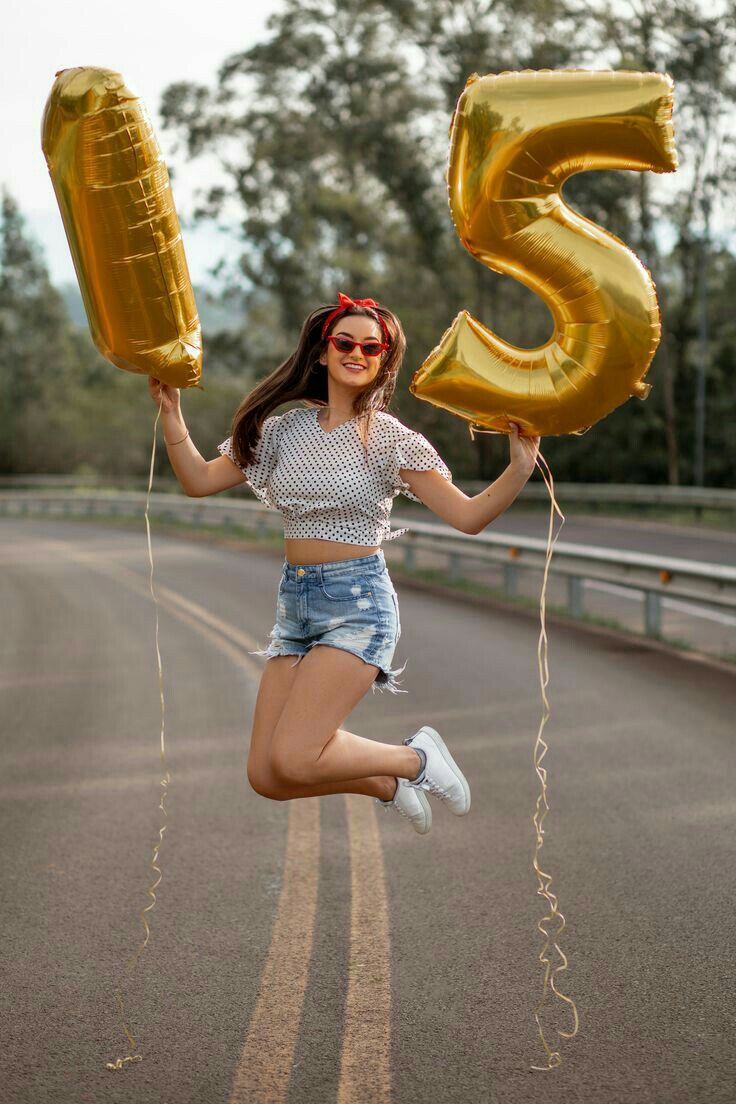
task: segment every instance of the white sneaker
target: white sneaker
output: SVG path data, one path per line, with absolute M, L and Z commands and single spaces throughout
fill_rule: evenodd
M 407 787 L 414 789 L 423 789 L 444 801 L 455 815 L 464 815 L 468 813 L 471 802 L 470 789 L 467 781 L 447 749 L 441 737 L 433 728 L 425 725 L 413 736 L 403 741 L 406 745 L 424 750 L 426 757 L 426 768 L 417 781 L 405 780 Z
M 406 779 L 399 778 L 396 792 L 393 799 L 386 801 L 375 799 L 377 804 L 385 809 L 394 808 L 403 816 L 408 817 L 417 833 L 424 834 L 430 831 L 432 824 L 432 812 L 428 801 L 421 791 L 409 787 Z

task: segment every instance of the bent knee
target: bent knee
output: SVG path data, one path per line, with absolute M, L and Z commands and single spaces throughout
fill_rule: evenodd
M 292 751 L 285 753 L 273 750 L 269 762 L 270 773 L 277 788 L 286 789 L 312 784 L 313 780 L 311 772 L 307 763 L 298 759 Z
M 302 785 L 309 784 L 309 780 L 304 771 L 300 770 L 298 766 L 292 763 L 277 761 L 271 762 L 272 776 L 275 782 L 275 788 L 283 790 L 291 789 Z
M 247 772 L 248 781 L 252 789 L 259 795 L 271 800 L 288 800 L 288 794 L 284 785 L 270 770 L 264 772 L 249 765 Z

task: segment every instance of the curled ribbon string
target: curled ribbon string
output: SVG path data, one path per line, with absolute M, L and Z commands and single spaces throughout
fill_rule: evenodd
M 137 1042 L 126 1024 L 121 982 L 124 975 L 130 972 L 149 942 L 150 930 L 146 914 L 155 907 L 156 899 L 155 891 L 162 879 L 162 871 L 157 862 L 166 826 L 165 821 L 167 817 L 165 802 L 169 784 L 171 779 L 166 760 L 165 745 L 165 705 L 163 675 L 159 641 L 159 616 L 158 603 L 153 585 L 153 561 L 149 517 L 149 509 L 155 459 L 156 433 L 161 411 L 160 405 L 154 425 L 145 516 L 150 573 L 149 584 L 155 607 L 155 642 L 158 670 L 159 691 L 161 712 L 160 753 L 163 776 L 160 782 L 161 790 L 159 806 L 162 816 L 158 842 L 154 844 L 150 865 L 151 869 L 157 877 L 147 891 L 152 901 L 140 913 L 145 933 L 143 942 L 125 966 L 118 983 L 115 993 L 124 1032 L 132 1049 L 136 1050 Z M 119 1058 L 114 1062 L 106 1062 L 106 1068 L 110 1070 L 122 1070 L 126 1065 L 142 1061 L 144 1056 L 137 1054 Z
M 541 792 L 537 799 L 533 821 L 536 833 L 536 843 L 533 862 L 538 881 L 537 895 L 545 897 L 549 905 L 549 911 L 537 924 L 538 929 L 546 940 L 538 958 L 545 968 L 542 996 L 534 1014 L 541 1041 L 547 1057 L 547 1066 L 530 1066 L 534 1070 L 550 1070 L 563 1064 L 561 1054 L 556 1050 L 551 1050 L 546 1040 L 540 1019 L 540 1013 L 550 991 L 559 999 L 569 1005 L 574 1019 L 574 1029 L 569 1033 L 555 1029 L 560 1037 L 570 1039 L 578 1033 L 579 1017 L 575 1002 L 556 987 L 556 975 L 566 970 L 568 961 L 557 941 L 566 925 L 565 918 L 558 908 L 557 897 L 550 889 L 552 879 L 550 874 L 544 872 L 539 865 L 538 857 L 544 842 L 543 822 L 550 808 L 547 793 L 547 770 L 540 765 L 549 747 L 542 738 L 542 733 L 551 713 L 546 689 L 549 682 L 548 647 L 546 628 L 546 598 L 549 570 L 553 550 L 565 520 L 554 493 L 554 482 L 551 471 L 540 450 L 535 459 L 550 496 L 550 510 L 546 552 L 540 602 L 540 631 L 537 654 L 543 710 L 534 749 L 534 766 L 541 782 Z M 500 431 L 476 427 L 469 423 L 469 435 L 474 441 L 474 433 L 496 433 Z M 561 958 L 560 964 L 553 968 L 549 953 L 551 943 Z M 552 538 L 555 511 L 562 522 Z M 556 930 L 548 930 L 548 926 L 559 920 Z
M 541 626 L 538 647 L 538 663 L 541 691 L 544 707 L 534 749 L 534 765 L 541 782 L 541 792 L 537 799 L 534 819 L 536 842 L 533 863 L 538 880 L 537 894 L 546 899 L 550 907 L 549 911 L 536 925 L 546 940 L 538 958 L 545 968 L 544 982 L 542 996 L 534 1014 L 540 1036 L 547 1058 L 547 1066 L 531 1066 L 532 1070 L 549 1070 L 562 1064 L 561 1054 L 548 1046 L 540 1020 L 540 1013 L 550 990 L 556 997 L 569 1005 L 574 1019 L 574 1028 L 570 1033 L 555 1029 L 559 1037 L 570 1039 L 577 1034 L 579 1026 L 578 1012 L 574 1000 L 559 991 L 556 985 L 556 975 L 567 969 L 567 958 L 559 945 L 558 939 L 566 925 L 565 918 L 558 908 L 557 896 L 551 892 L 551 876 L 539 867 L 538 857 L 544 842 L 543 822 L 549 810 L 547 791 L 547 770 L 540 765 L 549 747 L 542 738 L 543 730 L 551 714 L 546 688 L 549 682 L 548 647 L 546 628 L 546 595 L 549 570 L 553 549 L 565 520 L 555 497 L 553 476 L 546 461 L 540 451 L 535 461 L 550 495 L 550 513 L 543 581 L 540 599 L 540 618 Z M 549 953 L 551 943 L 562 961 L 553 969 Z M 562 520 L 552 540 L 555 511 Z M 548 926 L 559 920 L 556 930 L 549 930 Z

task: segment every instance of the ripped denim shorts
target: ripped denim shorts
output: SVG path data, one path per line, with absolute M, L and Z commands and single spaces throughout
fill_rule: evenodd
M 407 693 L 397 687 L 397 678 L 407 666 L 392 670 L 390 666 L 401 632 L 398 598 L 387 569 L 383 552 L 363 557 L 315 564 L 294 565 L 284 561 L 277 599 L 277 620 L 270 634 L 270 642 L 267 648 L 249 653 L 268 658 L 285 655 L 297 656 L 296 664 L 314 645 L 323 644 L 349 651 L 367 663 L 380 667 L 371 689 L 389 690 L 394 693 Z

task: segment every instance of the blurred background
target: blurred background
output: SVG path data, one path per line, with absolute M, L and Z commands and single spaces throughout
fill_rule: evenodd
M 154 410 L 143 378 L 112 368 L 91 343 L 63 228 L 40 146 L 41 114 L 57 69 L 92 64 L 118 69 L 149 108 L 169 167 L 204 331 L 204 389 L 183 396 L 184 414 L 201 454 L 212 457 L 242 397 L 291 352 L 304 316 L 342 291 L 383 301 L 401 316 L 408 338 L 408 352 L 392 406 L 398 417 L 431 437 L 459 480 L 493 480 L 507 460 L 507 442 L 491 434 L 471 440 L 464 422 L 408 394 L 409 378 L 462 307 L 512 343 L 531 348 L 547 340 L 553 323 L 545 305 L 522 286 L 477 264 L 459 243 L 450 218 L 444 178 L 451 113 L 468 75 L 531 68 L 603 68 L 669 71 L 675 82 L 674 124 L 681 169 L 672 176 L 620 171 L 579 173 L 565 187 L 566 202 L 628 244 L 652 271 L 663 315 L 663 338 L 648 377 L 654 388 L 646 403 L 632 399 L 583 436 L 548 439 L 542 446 L 558 481 L 728 487 L 736 464 L 733 424 L 736 359 L 736 238 L 731 217 L 736 182 L 735 4 L 651 0 L 581 3 L 564 0 L 359 0 L 268 0 L 250 14 L 244 5 L 220 4 L 211 20 L 193 0 L 132 2 L 123 9 L 91 9 L 72 26 L 65 11 L 30 1 L 9 14 L 10 47 L 3 73 L 0 250 L 0 475 L 53 473 L 139 482 L 148 468 Z
M 666 70 L 674 79 L 678 173 L 590 172 L 571 177 L 563 192 L 569 205 L 624 241 L 653 273 L 664 322 L 645 403 L 633 398 L 582 435 L 542 441 L 567 520 L 553 552 L 545 601 L 550 643 L 551 830 L 542 857 L 569 922 L 562 945 L 573 967 L 560 988 L 580 1005 L 581 1029 L 560 1072 L 544 1080 L 545 1104 L 734 1104 L 736 1083 L 734 938 L 736 779 L 736 431 L 736 239 L 732 216 L 736 183 L 736 0 L 259 0 L 144 0 L 80 5 L 14 0 L 3 8 L 0 113 L 0 709 L 0 925 L 5 953 L 0 1091 L 3 1104 L 256 1100 L 528 1103 L 532 1063 L 544 1065 L 532 1011 L 542 993 L 539 903 L 531 876 L 531 818 L 539 790 L 530 755 L 542 708 L 537 676 L 549 502 L 537 472 L 512 507 L 479 534 L 463 534 L 401 496 L 391 519 L 411 531 L 384 546 L 404 623 L 394 665 L 406 667 L 404 695 L 368 695 L 349 722 L 353 731 L 397 744 L 428 721 L 449 738 L 474 786 L 471 818 L 438 817 L 428 848 L 356 795 L 269 803 L 245 783 L 245 750 L 262 669 L 251 653 L 266 644 L 283 556 L 282 518 L 243 488 L 196 499 L 180 493 L 158 431 L 148 548 L 143 520 L 156 411 L 144 377 L 113 368 L 93 347 L 39 137 L 44 106 L 58 69 L 93 65 L 116 69 L 147 105 L 169 168 L 204 332 L 203 388 L 182 394 L 183 415 L 201 455 L 213 459 L 242 398 L 291 353 L 305 315 L 342 292 L 383 301 L 403 319 L 409 349 L 391 408 L 405 423 L 428 435 L 469 495 L 493 482 L 508 462 L 508 443 L 410 395 L 409 379 L 462 307 L 507 341 L 529 348 L 547 341 L 553 322 L 544 304 L 522 286 L 477 264 L 457 240 L 444 184 L 451 114 L 468 76 L 529 68 Z M 147 1061 L 111 1079 L 103 1063 L 128 1052 L 113 996 L 122 965 L 140 943 L 145 861 L 156 835 L 163 683 L 158 679 L 159 613 L 173 786 L 153 940 L 126 988 L 126 1009 Z

